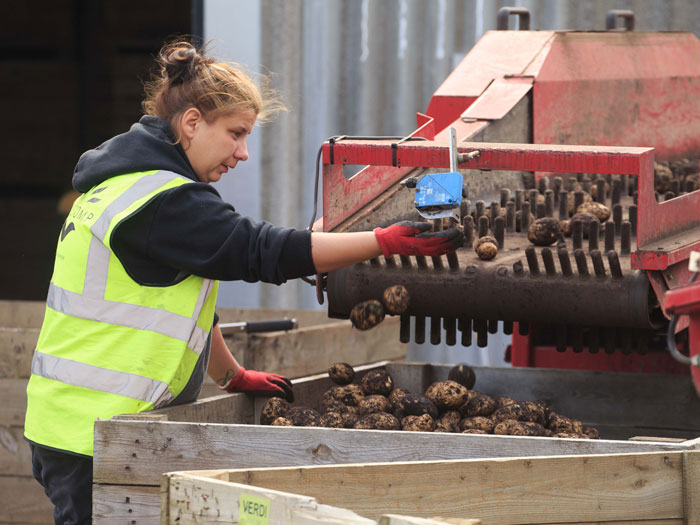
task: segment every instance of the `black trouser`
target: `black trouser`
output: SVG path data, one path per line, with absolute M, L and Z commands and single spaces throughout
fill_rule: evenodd
M 54 506 L 54 520 L 55 524 L 75 525 L 90 524 L 92 511 L 92 493 L 93 461 L 91 457 L 74 455 L 45 448 L 30 443 L 32 455 L 32 464 L 33 476 L 44 488 L 45 492 Z

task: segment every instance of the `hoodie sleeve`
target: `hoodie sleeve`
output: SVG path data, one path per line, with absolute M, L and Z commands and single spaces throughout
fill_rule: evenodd
M 215 189 L 203 183 L 191 183 L 163 192 L 141 210 L 115 228 L 111 242 L 114 251 L 131 277 L 142 285 L 171 284 L 190 274 L 221 280 L 243 280 L 249 282 L 259 281 L 280 284 L 287 280 L 315 273 L 311 252 L 311 235 L 308 231 L 277 227 L 265 222 L 256 222 L 237 213 L 231 205 L 223 201 Z

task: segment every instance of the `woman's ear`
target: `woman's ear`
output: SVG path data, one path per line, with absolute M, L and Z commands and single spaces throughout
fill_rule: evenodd
M 180 119 L 180 130 L 181 136 L 191 142 L 195 134 L 197 126 L 202 119 L 202 115 L 197 108 L 191 107 L 186 110 L 182 115 Z

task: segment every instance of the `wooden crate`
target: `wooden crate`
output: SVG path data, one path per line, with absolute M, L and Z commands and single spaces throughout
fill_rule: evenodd
M 493 395 L 510 395 L 518 399 L 545 400 L 557 411 L 599 428 L 606 439 L 596 440 L 458 434 L 261 426 L 254 425 L 264 400 L 245 395 L 218 396 L 180 407 L 173 407 L 136 418 L 129 416 L 96 422 L 93 499 L 95 520 L 99 523 L 115 523 L 130 519 L 157 521 L 160 512 L 159 493 L 160 477 L 164 472 L 186 470 L 283 467 L 378 462 L 392 462 L 649 452 L 654 451 L 680 452 L 695 449 L 700 443 L 693 439 L 700 434 L 700 403 L 689 379 L 673 376 L 577 371 L 475 367 L 477 378 L 475 389 Z M 418 393 L 433 381 L 447 378 L 449 366 L 412 363 L 385 363 L 359 369 L 365 370 L 385 365 L 397 385 Z M 326 374 L 294 380 L 296 404 L 312 405 L 331 384 Z M 659 436 L 653 441 L 630 441 L 633 436 Z
M 225 339 L 241 364 L 247 368 L 276 372 L 294 378 L 322 372 L 330 362 L 345 361 L 357 365 L 378 359 L 402 359 L 406 354 L 407 346 L 398 341 L 398 318 L 389 318 L 375 330 L 364 332 L 353 330 L 349 322 L 328 319 L 326 311 L 298 310 L 273 310 L 218 308 L 221 322 L 244 320 L 253 321 L 288 317 L 297 319 L 300 327 L 295 331 L 229 336 Z M 26 389 L 30 374 L 32 356 L 44 317 L 45 303 L 36 301 L 0 301 L 0 398 L 3 402 L 0 406 L 0 512 L 0 523 L 53 523 L 52 508 L 41 487 L 31 476 L 31 459 L 28 445 L 23 441 L 24 419 L 26 408 Z M 208 378 L 200 395 L 200 399 L 222 393 Z
M 644 453 L 387 463 L 169 473 L 162 477 L 162 525 L 215 522 L 236 523 L 248 495 L 257 496 L 258 510 L 268 511 L 269 523 L 298 523 L 286 518 L 304 510 L 327 506 L 339 507 L 371 520 L 381 519 L 382 514 L 392 512 L 419 517 L 447 519 L 474 518 L 485 525 L 578 524 L 675 525 L 700 523 L 700 451 L 665 451 Z M 289 497 L 288 492 L 304 496 Z M 330 519 L 320 522 L 339 523 Z

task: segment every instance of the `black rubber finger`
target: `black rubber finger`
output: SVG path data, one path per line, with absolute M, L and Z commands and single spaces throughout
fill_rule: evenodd
M 279 388 L 283 391 L 288 401 L 293 402 L 294 397 L 292 387 L 286 383 L 282 381 L 276 380 L 271 380 L 270 382 Z

